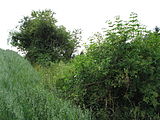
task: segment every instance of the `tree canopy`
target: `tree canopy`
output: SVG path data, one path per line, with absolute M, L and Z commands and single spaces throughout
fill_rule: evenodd
M 35 63 L 40 62 L 40 63 L 48 61 L 52 61 L 67 60 L 71 58 L 78 43 L 76 35 L 77 35 L 77 31 L 72 34 L 71 32 L 67 31 L 65 27 L 63 26 L 58 26 L 56 25 L 57 21 L 54 17 L 55 13 L 50 10 L 45 10 L 41 11 L 32 11 L 30 16 L 26 16 L 19 22 L 20 24 L 17 28 L 19 29 L 12 32 L 10 32 L 10 44 L 16 47 L 21 51 L 26 53 L 26 57 L 31 63 Z

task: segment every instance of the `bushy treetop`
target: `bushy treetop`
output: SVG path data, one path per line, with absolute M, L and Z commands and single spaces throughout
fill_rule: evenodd
M 14 31 L 10 33 L 10 44 L 16 47 L 21 51 L 26 52 L 26 58 L 33 63 L 47 61 L 52 61 L 67 60 L 71 58 L 73 53 L 74 53 L 78 42 L 75 36 L 79 33 L 73 34 L 65 29 L 67 28 L 63 26 L 58 26 L 56 25 L 57 21 L 54 17 L 55 13 L 50 10 L 45 10 L 41 11 L 32 11 L 31 15 L 30 16 L 26 16 L 19 22 L 20 24 L 17 31 Z

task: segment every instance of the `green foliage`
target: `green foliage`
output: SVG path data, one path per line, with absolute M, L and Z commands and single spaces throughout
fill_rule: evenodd
M 75 64 L 72 62 L 65 63 L 61 61 L 62 62 L 56 63 L 51 63 L 51 65 L 47 67 L 42 66 L 38 66 L 40 65 L 34 67 L 41 75 L 43 79 L 43 82 L 42 82 L 46 90 L 50 91 L 51 92 L 57 93 L 57 97 L 58 96 L 61 98 L 68 100 L 68 99 L 72 101 L 73 103 L 78 105 L 79 104 L 75 101 L 78 101 L 79 97 L 77 96 L 81 94 L 79 93 L 83 93 L 82 89 L 79 86 L 81 84 L 77 82 L 80 82 L 76 80 L 75 78 L 76 73 Z M 76 84 L 77 86 L 75 86 Z
M 17 54 L 10 52 L 1 51 L 0 58 L 2 68 L 0 74 L 3 77 L 0 77 L 0 92 L 5 93 L 0 95 L 0 105 L 2 109 L 0 112 L 0 117 L 3 119 L 9 118 L 16 119 L 56 119 L 61 120 L 66 119 L 70 120 L 93 119 L 95 116 L 97 120 L 115 119 L 118 120 L 147 120 L 151 119 L 155 120 L 160 119 L 160 73 L 160 40 L 159 29 L 155 27 L 155 32 L 147 31 L 145 27 L 140 24 L 135 13 L 131 13 L 129 21 L 124 21 L 119 18 L 121 17 L 116 17 L 114 22 L 108 21 L 108 27 L 105 32 L 105 38 L 99 33 L 95 34 L 95 36 L 91 38 L 91 43 L 88 47 L 86 53 L 77 56 L 68 63 L 61 62 L 57 63 L 53 63 L 51 62 L 49 67 L 35 66 L 36 69 L 43 77 L 42 81 L 30 66 L 27 62 L 22 63 L 20 57 L 11 58 Z M 34 11 L 30 17 L 26 17 L 21 21 L 20 32 L 12 32 L 12 44 L 19 47 L 19 49 L 27 52 L 26 56 L 34 63 L 36 62 L 42 63 L 45 61 L 54 61 L 68 59 L 71 57 L 71 53 L 73 53 L 73 48 L 77 43 L 76 39 L 80 39 L 77 35 L 80 31 L 75 31 L 72 35 L 68 32 L 66 32 L 64 27 L 58 27 L 55 25 L 56 21 L 53 17 L 50 11 Z M 94 117 L 90 117 L 88 112 L 83 112 L 78 108 L 72 107 L 69 102 L 64 102 L 64 100 L 70 100 L 75 104 L 85 108 L 92 109 Z M 55 39 L 50 39 L 50 35 L 45 34 L 51 32 L 51 38 L 57 37 Z M 53 46 L 51 48 L 45 47 L 49 45 Z M 50 40 L 53 42 L 46 41 L 44 40 Z M 72 44 L 69 43 L 71 39 Z M 65 52 L 68 50 L 72 52 Z M 57 98 L 58 95 L 61 99 Z M 32 37 L 30 39 L 26 37 Z M 43 40 L 40 43 L 39 40 Z
M 50 66 L 46 67 L 39 65 L 34 66 L 34 67 L 41 75 L 43 79 L 43 84 L 44 84 L 46 89 L 53 91 L 55 90 L 56 92 L 57 88 L 56 90 L 55 87 L 56 85 L 58 89 L 58 86 L 61 86 L 61 84 L 66 84 L 64 83 L 69 81 L 68 80 L 64 80 L 73 76 L 75 72 L 74 66 L 70 63 L 65 63 L 61 61 L 57 63 L 51 63 Z
M 57 26 L 56 24 L 57 20 L 53 17 L 55 13 L 54 13 L 50 10 L 45 10 L 43 11 L 32 11 L 31 16 L 26 16 L 19 22 L 20 24 L 18 27 L 18 31 L 14 31 L 10 33 L 10 41 L 11 45 L 15 46 L 21 51 L 26 53 L 26 58 L 32 63 L 39 63 L 41 64 L 50 61 L 52 61 L 67 60 L 71 58 L 73 53 L 74 53 L 78 43 L 78 37 L 76 37 L 80 32 L 77 30 L 73 31 L 73 33 L 68 32 L 64 26 Z
M 78 108 L 73 106 L 68 102 L 62 100 L 58 98 L 54 95 L 46 90 L 44 90 L 44 86 L 43 83 L 39 77 L 39 76 L 28 62 L 13 51 L 8 51 L 0 50 L 0 67 L 1 65 L 0 74 L 0 119 L 3 120 L 87 120 L 91 119 L 88 111 L 83 112 L 83 111 Z
M 78 56 L 72 61 L 75 67 L 75 73 L 69 79 L 65 78 L 68 82 L 74 84 L 65 84 L 59 89 L 63 90 L 63 87 L 70 88 L 71 94 L 74 94 L 71 98 L 73 100 L 78 104 L 82 106 L 85 105 L 85 107 L 93 109 L 94 114 L 98 120 L 113 119 L 119 120 L 138 119 L 142 120 L 147 119 L 151 119 L 155 120 L 160 119 L 160 101 L 159 97 L 160 91 L 160 84 L 159 80 L 160 76 L 159 72 L 160 68 L 160 37 L 157 33 L 146 30 L 144 26 L 140 25 L 137 19 L 137 14 L 131 13 L 129 21 L 124 21 L 117 17 L 114 22 L 108 22 L 108 28 L 105 33 L 106 33 L 106 38 L 101 40 L 97 43 L 92 42 L 92 43 L 87 50 L 87 53 L 82 55 Z

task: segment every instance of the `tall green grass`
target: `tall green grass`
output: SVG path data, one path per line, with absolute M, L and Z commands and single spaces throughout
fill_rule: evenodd
M 51 63 L 50 66 L 46 67 L 39 65 L 35 65 L 34 67 L 40 74 L 42 78 L 42 82 L 45 88 L 46 89 L 52 92 L 57 92 L 58 89 L 58 92 L 59 90 L 58 95 L 60 91 L 59 87 L 62 88 L 60 87 L 64 86 L 63 89 L 63 93 L 66 90 L 68 90 L 69 93 L 69 87 L 68 89 L 66 88 L 67 86 L 65 85 L 70 84 L 71 80 L 69 79 L 72 79 L 75 73 L 75 68 L 74 64 L 70 63 L 65 63 L 61 61 L 57 63 Z M 67 95 L 68 97 L 68 94 Z
M 80 109 L 70 104 L 69 102 L 61 100 L 62 99 L 58 98 L 51 93 L 45 90 L 44 91 L 43 84 L 39 76 L 28 62 L 16 53 L 11 51 L 0 50 L 0 120 L 89 120 L 91 119 L 90 114 L 88 111 L 83 111 Z

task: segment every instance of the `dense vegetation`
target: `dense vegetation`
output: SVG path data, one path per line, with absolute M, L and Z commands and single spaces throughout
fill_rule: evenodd
M 0 74 L 0 120 L 89 120 L 90 118 L 89 112 L 80 110 L 80 108 L 72 106 L 70 103 L 60 99 L 51 93 L 45 90 L 44 89 L 43 85 L 39 76 L 30 64 L 19 55 L 15 52 L 9 51 L 0 50 L 0 67 L 1 65 Z
M 147 30 L 144 26 L 140 24 L 135 13 L 131 13 L 128 21 L 121 20 L 120 17 L 115 17 L 115 21 L 107 21 L 108 25 L 104 32 L 104 36 L 99 33 L 92 37 L 90 44 L 86 48 L 85 52 L 72 58 L 73 52 L 79 38 L 77 36 L 77 31 L 72 35 L 63 28 L 55 26 L 55 20 L 51 14 L 53 12 L 45 10 L 47 11 L 33 11 L 31 17 L 27 17 L 22 20 L 20 28 L 20 32 L 15 32 L 11 33 L 11 44 L 18 47 L 19 49 L 27 52 L 26 57 L 33 64 L 34 70 L 31 66 L 28 62 L 13 52 L 5 51 L 1 51 L 0 63 L 2 67 L 0 74 L 1 76 L 0 92 L 6 93 L 0 96 L 0 104 L 3 108 L 0 113 L 2 119 L 8 118 L 10 120 L 14 118 L 19 120 L 23 119 L 62 120 L 79 120 L 83 119 L 110 120 L 156 120 L 160 119 L 160 38 L 159 29 L 157 26 L 154 31 Z M 50 62 L 47 66 L 43 66 L 47 63 Z M 71 101 L 72 105 L 68 102 L 65 101 Z M 38 74 L 33 70 L 38 71 Z M 90 110 L 89 113 L 86 109 Z M 90 115 L 91 111 L 92 118 Z
M 137 14 L 131 13 L 129 21 L 124 21 L 119 18 L 121 17 L 116 17 L 115 22 L 108 21 L 108 28 L 105 32 L 105 37 L 97 36 L 98 42 L 92 42 L 87 48 L 86 53 L 81 55 L 77 56 L 67 64 L 62 63 L 54 64 L 48 68 L 42 68 L 44 79 L 45 84 L 47 89 L 53 91 L 55 87 L 61 94 L 61 98 L 72 100 L 76 104 L 82 107 L 84 106 L 89 109 L 92 109 L 93 115 L 98 120 L 114 119 L 119 120 L 142 120 L 151 119 L 155 120 L 160 119 L 160 105 L 160 100 L 159 96 L 160 90 L 160 84 L 159 80 L 160 76 L 159 72 L 160 68 L 160 38 L 159 31 L 147 31 L 145 27 L 141 25 L 137 19 Z
M 20 23 L 16 30 L 11 32 L 10 35 L 10 43 L 14 46 L 15 46 L 21 51 L 26 53 L 26 58 L 32 63 L 36 63 L 41 64 L 41 63 L 45 64 L 46 62 L 51 61 L 67 60 L 71 58 L 73 53 L 76 49 L 78 42 L 78 38 L 77 36 L 79 33 L 78 29 L 72 32 L 67 31 L 65 27 L 63 26 L 58 26 L 56 25 L 57 21 L 54 17 L 55 13 L 50 10 L 45 10 L 43 11 L 32 11 L 31 15 L 30 16 L 26 16 L 18 23 Z

